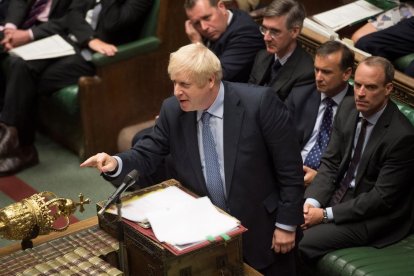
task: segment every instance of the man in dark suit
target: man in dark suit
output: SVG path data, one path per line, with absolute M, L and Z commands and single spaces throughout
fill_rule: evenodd
M 304 164 L 303 169 L 305 173 L 304 179 L 306 187 L 310 184 L 315 176 L 320 164 L 320 158 L 325 150 L 330 138 L 333 120 L 339 105 L 345 97 L 353 97 L 353 87 L 347 83 L 351 76 L 354 63 L 354 53 L 350 49 L 340 42 L 336 41 L 328 41 L 320 46 L 316 52 L 314 64 L 315 70 L 315 83 L 294 87 L 285 102 L 292 115 L 293 122 L 296 127 L 301 148 L 301 153 Z
M 354 99 L 348 98 L 344 100 L 336 116 L 331 139 L 313 183 L 305 191 L 304 218 L 304 236 L 298 248 L 306 260 L 312 260 L 336 249 L 367 245 L 382 247 L 398 241 L 403 238 L 410 232 L 413 222 L 413 191 L 412 178 L 414 167 L 414 127 L 389 98 L 393 87 L 394 68 L 389 61 L 381 57 L 370 57 L 359 63 L 355 74 Z
M 265 10 L 262 25 L 260 29 L 263 34 L 267 49 L 258 52 L 249 79 L 249 83 L 272 87 L 274 91 L 278 94 L 281 100 L 284 101 L 294 86 L 308 84 L 314 81 L 312 57 L 303 49 L 297 41 L 297 38 L 301 31 L 305 17 L 305 11 L 303 5 L 295 0 L 274 0 Z
M 243 237 L 243 250 L 245 261 L 267 275 L 295 275 L 294 253 L 296 225 L 300 224 L 303 219 L 301 205 L 303 189 L 302 169 L 298 143 L 289 116 L 288 110 L 271 89 L 239 83 L 221 82 L 221 68 L 219 59 L 202 44 L 191 44 L 181 48 L 171 55 L 168 71 L 174 85 L 174 96 L 164 101 L 160 114 L 152 133 L 142 138 L 133 148 L 114 157 L 101 152 L 81 163 L 81 167 L 95 167 L 106 174 L 111 180 L 122 180 L 125 175 L 133 169 L 137 169 L 141 175 L 151 174 L 166 155 L 170 154 L 176 169 L 177 179 L 186 187 L 201 196 L 208 196 L 213 202 L 237 218 L 249 229 Z M 213 140 L 213 148 L 208 149 L 205 141 Z M 210 123 L 203 122 L 206 115 L 211 116 Z M 211 191 L 215 187 L 219 187 L 219 193 Z M 212 181 L 214 169 L 217 177 Z
M 258 26 L 246 12 L 237 9 L 231 10 L 226 9 L 225 4 L 220 0 L 186 0 L 184 6 L 188 19 L 185 23 L 185 30 L 191 42 L 195 43 L 199 42 L 204 44 L 217 55 L 221 62 L 223 70 L 223 79 L 228 81 L 243 82 L 247 83 L 256 53 L 260 50 L 265 48 Z
M 7 58 L 6 63 L 7 82 L 3 109 L 0 116 L 0 175 L 7 175 L 38 163 L 37 151 L 34 146 L 36 105 L 38 94 L 49 95 L 66 86 L 77 83 L 80 76 L 87 75 L 93 75 L 95 71 L 94 65 L 89 61 L 92 53 L 97 52 L 109 56 L 115 55 L 117 50 L 115 44 L 124 43 L 138 37 L 137 30 L 151 5 L 152 0 L 128 0 L 122 1 L 110 0 L 97 3 L 93 0 L 73 0 L 69 7 L 65 9 L 66 14 L 56 22 L 51 20 L 46 23 L 35 22 L 32 29 L 34 35 L 37 29 L 43 29 L 42 24 L 56 25 L 64 32 L 57 32 L 74 45 L 77 54 L 57 58 L 40 60 L 26 61 L 20 58 L 11 56 Z M 3 42 L 14 47 L 15 31 Z M 52 0 L 50 14 L 52 16 L 54 2 L 67 1 L 69 0 Z M 26 22 L 23 20 L 18 23 L 25 27 Z

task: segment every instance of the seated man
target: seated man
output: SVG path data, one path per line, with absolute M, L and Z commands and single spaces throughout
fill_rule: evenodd
M 315 83 L 297 87 L 292 90 L 285 102 L 292 115 L 293 121 L 298 133 L 299 142 L 302 149 L 302 157 L 304 164 L 303 168 L 305 173 L 304 180 L 306 187 L 310 184 L 315 176 L 320 164 L 320 157 L 324 152 L 329 141 L 331 133 L 333 120 L 340 104 L 344 98 L 353 96 L 353 87 L 347 83 L 351 76 L 354 63 L 354 53 L 347 47 L 343 44 L 337 41 L 328 41 L 320 46 L 316 52 L 314 64 L 315 68 Z
M 249 83 L 272 87 L 274 91 L 278 94 L 281 100 L 284 101 L 294 86 L 312 83 L 314 82 L 313 65 L 313 59 L 300 45 L 296 40 L 301 31 L 305 17 L 305 11 L 303 5 L 295 0 L 275 0 L 265 8 L 262 25 L 260 29 L 264 37 L 263 38 L 266 44 L 266 50 L 262 50 L 258 52 L 249 79 Z
M 147 175 L 153 172 L 166 155 L 170 154 L 177 171 L 177 180 L 186 187 L 201 196 L 209 196 L 212 202 L 240 220 L 249 230 L 243 236 L 243 255 L 246 262 L 266 275 L 295 275 L 294 251 L 295 241 L 295 226 L 304 221 L 301 208 L 303 191 L 302 171 L 299 146 L 289 116 L 288 110 L 271 89 L 244 84 L 221 81 L 222 73 L 219 59 L 211 51 L 201 44 L 190 44 L 171 54 L 168 69 L 169 74 L 174 86 L 174 96 L 166 99 L 161 108 L 160 115 L 152 132 L 143 138 L 128 151 L 112 156 L 104 153 L 100 153 L 86 160 L 80 167 L 94 167 L 106 174 L 106 178 L 113 181 L 122 180 L 132 169 L 136 169 L 140 175 Z
M 392 61 L 409 54 L 414 53 L 414 17 L 412 16 L 414 12 L 413 4 L 406 3 L 404 5 L 406 13 L 400 16 L 402 21 L 397 20 L 397 24 L 375 31 L 375 27 L 369 23 L 362 29 L 355 34 L 352 39 L 356 42 L 355 46 L 360 49 L 371 54 L 384 57 Z M 414 61 L 412 61 L 403 72 L 409 76 L 414 77 Z
M 58 58 L 41 60 L 26 61 L 20 58 L 11 56 L 7 57 L 6 64 L 7 79 L 3 109 L 0 116 L 0 176 L 14 173 L 38 162 L 38 156 L 34 145 L 36 114 L 36 105 L 38 94 L 49 95 L 66 86 L 77 83 L 80 76 L 87 75 L 94 75 L 95 71 L 94 65 L 89 61 L 91 53 L 95 51 L 110 56 L 115 54 L 117 49 L 112 43 L 119 44 L 136 39 L 138 35 L 138 27 L 143 19 L 151 5 L 151 1 L 145 0 L 127 0 L 118 5 L 104 0 L 96 6 L 94 0 L 73 0 L 70 7 L 66 8 L 67 14 L 58 22 L 49 21 L 45 24 L 61 26 L 66 35 L 60 34 L 73 43 L 77 54 Z M 27 37 L 27 31 L 17 29 L 8 33 L 2 43 L 7 49 L 18 46 L 21 37 Z M 37 29 L 42 29 L 43 23 L 36 23 L 32 30 L 35 35 Z M 22 21 L 21 26 L 25 26 L 27 21 Z
M 257 52 L 265 47 L 258 26 L 247 13 L 236 9 L 232 10 L 227 10 L 222 0 L 186 0 L 184 5 L 188 19 L 185 23 L 185 30 L 189 38 L 192 43 L 203 43 L 218 56 L 221 62 L 223 70 L 223 79 L 228 81 L 243 82 L 247 82 Z
M 393 87 L 394 70 L 392 64 L 384 58 L 372 56 L 360 62 L 355 72 L 354 99 L 348 98 L 344 100 L 336 116 L 331 139 L 323 157 L 316 177 L 305 193 L 304 215 L 305 221 L 303 225 L 304 236 L 299 245 L 299 250 L 305 260 L 314 260 L 336 249 L 368 245 L 378 247 L 387 246 L 400 240 L 410 233 L 412 225 L 414 187 L 412 183 L 414 164 L 414 127 L 389 98 Z

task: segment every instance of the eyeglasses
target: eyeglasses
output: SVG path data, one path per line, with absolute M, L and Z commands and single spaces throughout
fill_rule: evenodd
M 259 29 L 262 35 L 266 35 L 267 32 L 271 38 L 274 39 L 280 35 L 281 33 L 281 31 L 279 30 L 269 29 L 263 26 L 260 26 Z

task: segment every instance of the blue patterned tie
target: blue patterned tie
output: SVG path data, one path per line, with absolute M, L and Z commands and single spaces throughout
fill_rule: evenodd
M 218 159 L 218 155 L 216 149 L 215 143 L 210 127 L 209 123 L 211 115 L 207 112 L 204 112 L 201 118 L 203 126 L 202 127 L 202 135 L 205 163 L 206 178 L 207 188 L 211 197 L 213 204 L 225 210 L 227 209 L 226 206 L 222 178 L 221 180 L 220 169 Z
M 330 137 L 332 128 L 333 114 L 333 107 L 335 103 L 331 98 L 327 97 L 323 101 L 326 107 L 323 116 L 322 121 L 320 125 L 318 134 L 316 142 L 308 154 L 304 162 L 304 165 L 316 170 L 319 168 L 320 162 L 321 157 L 325 150 L 329 142 Z

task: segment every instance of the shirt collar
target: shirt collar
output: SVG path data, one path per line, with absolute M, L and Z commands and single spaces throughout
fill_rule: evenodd
M 288 53 L 284 56 L 282 57 L 278 57 L 275 53 L 274 57 L 275 55 L 275 61 L 278 60 L 279 60 L 280 64 L 283 66 L 287 61 L 292 54 L 294 52 L 295 48 L 293 50 Z
M 364 117 L 361 113 L 359 113 L 359 117 L 361 118 L 365 118 L 370 124 L 371 125 L 375 125 L 380 117 L 384 111 L 387 105 L 385 105 L 382 109 L 372 115 L 368 117 Z
M 231 10 L 227 10 L 228 14 L 228 18 L 227 25 L 230 25 L 230 23 L 233 17 L 233 12 Z
M 211 106 L 206 110 L 198 110 L 197 113 L 197 120 L 198 122 L 201 118 L 203 112 L 206 111 L 212 115 L 221 119 L 223 118 L 224 110 L 224 87 L 222 82 L 220 82 L 220 85 L 218 94 L 215 100 Z
M 337 106 L 341 103 L 347 92 L 348 88 L 348 83 L 345 88 L 339 93 L 333 97 L 330 98 L 335 102 Z M 325 93 L 321 93 L 321 102 L 326 98 L 328 97 Z

